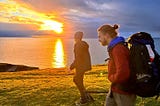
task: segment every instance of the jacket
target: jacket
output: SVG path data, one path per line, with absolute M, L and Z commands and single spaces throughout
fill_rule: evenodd
M 108 66 L 108 78 L 110 82 L 111 80 L 112 84 L 111 88 L 113 92 L 116 92 L 122 94 L 130 94 L 130 92 L 125 91 L 127 90 L 122 89 L 122 87 L 125 88 L 129 87 L 130 85 L 127 83 L 129 79 L 130 75 L 129 58 L 129 49 L 124 46 L 124 45 L 120 43 L 125 41 L 121 38 L 115 38 L 117 39 L 113 39 L 113 40 L 108 47 L 109 54 L 111 58 L 109 61 Z M 120 40 L 117 40 L 118 39 Z
M 91 60 L 89 50 L 89 45 L 84 41 L 78 41 L 80 42 L 76 42 L 74 46 L 74 55 L 75 59 L 73 63 L 71 64 L 70 69 L 76 68 L 77 71 L 86 71 L 91 70 Z

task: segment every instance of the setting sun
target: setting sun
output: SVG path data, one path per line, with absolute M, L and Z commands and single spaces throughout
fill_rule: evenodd
M 44 13 L 34 10 L 33 9 L 33 8 L 28 5 L 25 4 L 19 1 L 18 3 L 18 1 L 10 0 L 5 0 L 2 2 L 0 2 L 0 8 L 1 6 L 0 13 L 0 17 L 1 15 L 0 20 L 1 22 L 10 23 L 27 24 L 31 24 L 36 25 L 38 31 L 39 30 L 51 30 L 59 34 L 63 32 L 63 28 L 64 26 L 62 22 L 58 22 L 58 21 L 54 19 L 59 17 L 54 15 L 56 14 L 51 13 L 53 14 Z
M 52 30 L 56 32 L 57 33 L 62 33 L 63 29 L 62 26 L 63 28 L 63 24 L 59 22 L 50 20 L 46 20 L 42 23 L 45 23 L 41 25 L 41 30 Z

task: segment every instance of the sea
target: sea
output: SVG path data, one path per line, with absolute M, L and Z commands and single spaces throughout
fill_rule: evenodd
M 38 67 L 41 69 L 48 68 L 52 68 L 69 67 L 69 66 L 74 60 L 74 55 L 73 51 L 74 43 L 74 39 L 65 38 L 57 37 L 56 38 L 50 37 L 46 38 L 42 37 L 43 38 L 25 37 L 27 38 L 21 37 L 0 37 L 0 63 L 5 63 L 14 64 L 31 66 Z M 107 47 L 101 46 L 97 39 L 95 38 L 88 38 L 83 40 L 89 44 L 89 50 L 90 52 L 92 65 L 103 64 L 105 64 L 105 59 L 109 57 L 108 56 Z M 156 50 L 160 55 L 160 38 L 154 38 Z

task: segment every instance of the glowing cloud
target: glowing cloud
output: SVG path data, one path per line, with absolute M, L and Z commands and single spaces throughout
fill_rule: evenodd
M 41 25 L 41 29 L 44 30 L 53 30 L 58 33 L 61 33 L 63 31 L 62 26 L 63 28 L 63 24 L 56 21 L 46 20 L 43 22 L 45 23 Z
M 32 8 L 28 6 L 28 5 L 16 2 L 12 0 L 0 0 L 0 22 L 14 23 L 27 24 L 33 24 L 37 25 L 40 29 L 41 30 L 52 30 L 56 32 L 57 33 L 62 33 L 63 31 L 63 25 L 62 23 L 52 19 L 47 15 L 46 14 L 37 12 L 31 9 Z M 51 17 L 54 18 L 54 16 Z

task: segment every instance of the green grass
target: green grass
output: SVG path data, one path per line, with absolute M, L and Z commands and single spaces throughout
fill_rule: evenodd
M 67 73 L 67 69 L 44 69 L 42 70 L 25 71 L 21 72 L 1 72 L 0 75 L 0 106 L 74 106 L 73 104 L 78 98 L 79 100 L 79 93 L 72 80 L 73 76 L 73 74 L 69 74 Z M 84 80 L 85 86 L 87 89 L 91 90 L 95 90 L 104 91 L 109 89 L 110 83 L 107 79 L 107 73 L 106 71 L 107 67 L 102 65 L 103 66 L 93 66 L 93 67 L 92 71 L 86 73 Z M 160 99 L 156 101 L 154 98 L 148 98 L 142 101 L 138 96 L 137 101 L 137 106 L 160 106 Z M 103 106 L 105 99 L 106 94 L 104 93 L 98 94 L 91 94 L 95 100 L 95 102 L 87 105 L 85 106 Z

